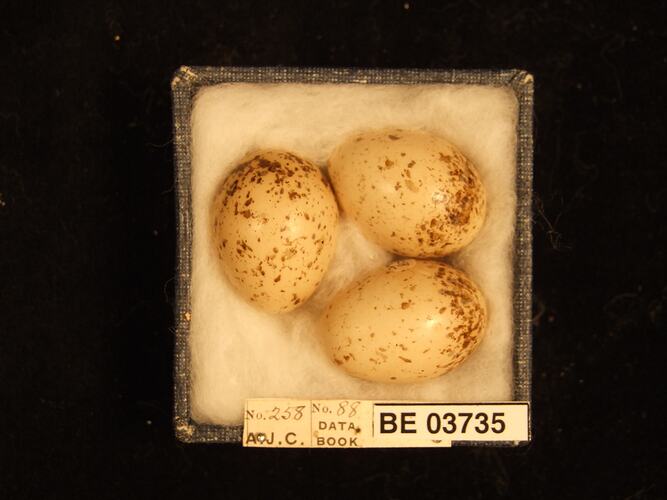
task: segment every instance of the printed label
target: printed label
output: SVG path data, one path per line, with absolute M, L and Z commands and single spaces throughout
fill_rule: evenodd
M 475 442 L 524 442 L 530 439 L 529 425 L 530 411 L 528 402 L 513 402 L 474 404 L 428 403 L 418 402 L 390 402 L 359 400 L 303 400 L 281 399 L 248 399 L 245 407 L 243 445 L 250 447 L 337 448 L 391 447 L 450 447 L 452 443 Z

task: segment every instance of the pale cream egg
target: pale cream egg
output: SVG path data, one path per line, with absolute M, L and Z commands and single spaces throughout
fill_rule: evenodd
M 335 149 L 329 160 L 329 173 L 343 212 L 356 221 L 367 236 L 387 250 L 400 255 L 412 257 L 439 257 L 458 251 L 472 241 L 483 225 L 486 209 L 485 191 L 477 171 L 470 161 L 454 146 L 444 139 L 428 133 L 398 129 L 385 129 L 353 134 Z
M 319 284 L 334 254 L 338 217 L 338 207 L 330 185 L 316 165 L 287 151 L 267 150 L 249 154 L 225 180 L 213 203 L 213 229 L 215 246 L 225 274 L 237 291 L 246 299 L 264 310 L 271 312 L 284 312 L 292 310 L 307 300 Z
M 394 383 L 416 382 L 437 377 L 455 368 L 471 354 L 483 337 L 487 323 L 487 312 L 484 297 L 476 285 L 462 272 L 442 262 L 408 259 L 393 263 L 366 276 L 340 293 L 325 310 L 321 319 L 321 333 L 323 342 L 332 361 L 353 376 L 370 381 Z

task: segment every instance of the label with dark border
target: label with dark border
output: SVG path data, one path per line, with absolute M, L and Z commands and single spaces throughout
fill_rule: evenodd
M 316 400 L 270 399 L 246 399 L 244 422 L 243 446 L 252 447 L 333 448 L 396 447 L 448 447 L 455 443 L 497 443 L 518 444 L 530 440 L 530 408 L 528 402 L 476 403 L 449 403 L 393 402 L 358 400 Z

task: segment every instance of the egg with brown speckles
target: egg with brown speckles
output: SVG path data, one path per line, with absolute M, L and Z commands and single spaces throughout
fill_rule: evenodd
M 342 210 L 359 224 L 365 235 L 392 253 L 412 257 L 432 257 L 443 256 L 459 250 L 472 241 L 482 227 L 486 211 L 486 196 L 479 174 L 470 161 L 455 147 L 443 138 L 428 133 L 398 129 L 386 129 L 353 134 L 335 149 L 329 160 L 329 173 Z
M 393 383 L 417 382 L 437 377 L 455 368 L 471 354 L 483 337 L 487 323 L 487 312 L 483 295 L 477 286 L 462 272 L 442 262 L 409 259 L 396 262 L 368 275 L 341 292 L 325 310 L 321 319 L 322 339 L 333 362 L 353 376 L 370 381 Z
M 318 167 L 311 162 L 286 151 L 266 150 L 248 155 L 225 180 L 213 203 L 214 242 L 224 273 L 238 292 L 247 300 L 268 312 L 287 312 L 305 302 L 313 293 L 320 282 L 334 254 L 338 217 L 338 207 L 330 185 Z

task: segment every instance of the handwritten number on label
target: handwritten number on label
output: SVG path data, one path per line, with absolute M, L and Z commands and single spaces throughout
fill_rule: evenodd
M 257 412 L 253 410 L 248 410 L 246 413 L 246 418 L 250 420 L 272 420 L 276 421 L 283 420 L 288 421 L 286 420 L 298 421 L 302 419 L 304 415 L 305 405 L 301 405 L 297 406 L 291 406 L 283 407 L 275 406 L 268 412 L 264 414 L 261 412 Z
M 349 401 L 341 401 L 339 404 L 337 411 L 337 415 L 340 416 L 344 415 L 346 411 L 346 409 L 349 403 L 347 402 Z
M 294 420 L 298 421 L 299 420 L 303 417 L 303 412 L 305 408 L 305 406 L 303 405 L 298 406 L 294 407 L 295 411 L 295 415 Z

